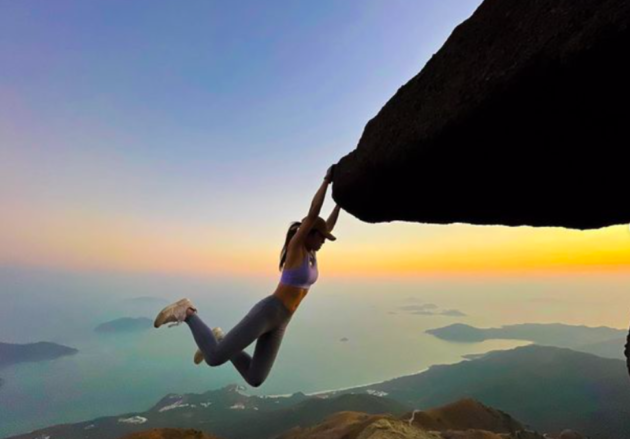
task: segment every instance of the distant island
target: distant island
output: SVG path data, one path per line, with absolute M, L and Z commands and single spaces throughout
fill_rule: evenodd
M 94 330 L 99 333 L 108 333 L 131 332 L 137 332 L 146 330 L 152 327 L 153 323 L 151 319 L 145 317 L 133 318 L 125 317 L 106 322 L 97 326 Z
M 408 312 L 411 314 L 422 316 L 438 316 L 461 317 L 467 317 L 467 314 L 457 309 L 442 309 L 437 305 L 433 303 L 422 303 L 418 304 L 406 305 L 398 307 L 399 310 Z M 390 312 L 390 314 L 395 314 L 395 312 Z
M 0 342 L 0 368 L 5 367 L 24 362 L 35 362 L 51 360 L 64 356 L 76 354 L 79 351 L 76 349 L 50 342 L 41 342 L 25 344 L 18 344 L 4 343 Z
M 136 297 L 122 300 L 123 302 L 131 304 L 146 304 L 155 305 L 168 304 L 169 302 L 168 300 L 160 297 L 148 296 L 139 296 L 141 297 Z
M 472 343 L 495 339 L 505 339 L 530 341 L 540 345 L 561 347 L 574 349 L 578 351 L 590 353 L 605 357 L 623 359 L 623 346 L 627 335 L 626 331 L 607 327 L 592 327 L 561 324 L 525 324 L 509 325 L 497 328 L 478 328 L 463 324 L 455 324 L 425 331 L 429 334 L 446 341 L 465 343 Z

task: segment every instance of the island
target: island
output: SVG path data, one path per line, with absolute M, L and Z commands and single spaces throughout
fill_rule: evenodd
M 521 324 L 509 325 L 496 328 L 479 328 L 463 324 L 454 324 L 443 327 L 428 330 L 425 332 L 446 341 L 464 343 L 474 343 L 494 339 L 504 339 L 529 341 L 541 345 L 553 346 L 573 349 L 578 351 L 590 353 L 608 358 L 623 359 L 623 346 L 625 341 L 626 331 L 608 327 L 591 327 L 579 325 L 570 325 L 558 323 L 544 324 L 525 323 Z
M 0 342 L 0 368 L 5 367 L 24 362 L 37 362 L 51 360 L 64 356 L 77 354 L 78 350 L 73 348 L 50 342 L 41 342 L 25 344 L 16 344 Z
M 141 317 L 135 318 L 125 317 L 106 322 L 99 325 L 94 329 L 95 332 L 104 333 L 138 332 L 147 330 L 153 326 L 153 320 L 145 317 Z

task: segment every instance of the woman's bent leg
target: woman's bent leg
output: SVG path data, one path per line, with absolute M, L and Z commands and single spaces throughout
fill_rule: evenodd
M 273 309 L 265 306 L 267 304 L 264 300 L 257 303 L 240 322 L 225 335 L 224 339 L 218 342 L 211 330 L 196 313 L 188 317 L 184 320 L 190 328 L 194 338 L 206 361 L 211 366 L 217 366 L 223 364 L 241 352 L 264 333 L 272 329 L 275 322 Z M 239 365 L 247 361 L 247 357 L 238 355 L 237 361 Z
M 250 362 L 249 366 L 247 370 L 239 371 L 249 384 L 254 387 L 260 386 L 267 378 L 277 356 L 285 332 L 286 324 L 282 325 L 264 334 L 258 339 L 253 357 Z
M 287 327 L 291 319 L 292 315 L 282 302 L 276 297 L 272 297 L 268 306 L 272 310 L 268 312 L 274 315 L 274 326 L 270 331 L 266 332 L 259 337 L 254 352 L 253 358 L 244 352 L 236 357 L 231 359 L 236 368 L 243 377 L 251 386 L 256 387 L 260 386 L 267 378 L 276 358 Z
M 283 304 L 274 295 L 262 300 L 230 331 L 226 334 L 223 340 L 217 341 L 212 332 L 201 320 L 196 314 L 187 318 L 187 322 L 199 347 L 202 351 L 207 363 L 212 366 L 220 365 L 230 360 L 248 384 L 258 387 L 266 380 L 276 358 L 287 326 L 291 318 L 291 314 Z M 253 358 L 247 353 L 242 350 L 253 342 L 258 337 Z

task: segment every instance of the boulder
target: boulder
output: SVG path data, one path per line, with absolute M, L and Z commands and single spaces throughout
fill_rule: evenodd
M 340 206 L 363 221 L 375 223 L 396 220 L 442 224 L 455 223 L 545 226 L 590 229 L 630 222 L 630 205 L 627 201 L 628 162 L 624 154 L 629 145 L 630 97 L 630 63 L 626 62 L 630 47 L 630 1 L 618 0 L 485 0 L 471 17 L 455 28 L 446 42 L 417 75 L 399 89 L 374 118 L 367 123 L 356 149 L 341 159 L 335 168 L 332 196 Z

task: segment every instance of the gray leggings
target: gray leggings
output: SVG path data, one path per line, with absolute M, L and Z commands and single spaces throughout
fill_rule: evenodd
M 196 313 L 186 318 L 186 322 L 190 328 L 196 343 L 203 354 L 207 364 L 211 366 L 217 366 L 231 361 L 247 383 L 254 387 L 260 386 L 266 379 L 276 358 L 286 328 L 292 316 L 291 312 L 278 297 L 271 295 L 259 301 L 240 322 L 229 331 L 221 341 L 217 341 L 212 331 L 201 319 Z M 258 338 L 253 358 L 243 350 Z

